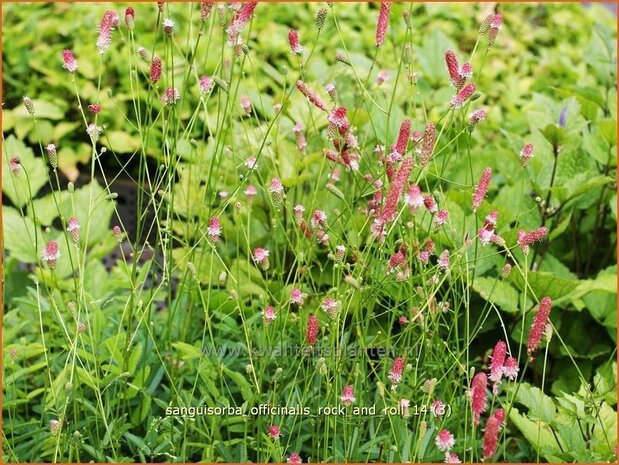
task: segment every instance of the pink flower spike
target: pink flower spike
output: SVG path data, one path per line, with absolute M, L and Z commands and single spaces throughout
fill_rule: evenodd
M 421 165 L 425 167 L 430 161 L 432 156 L 436 139 L 436 129 L 434 124 L 430 122 L 426 123 L 421 151 L 419 155 L 419 160 Z
M 456 89 L 460 89 L 464 83 L 464 79 L 460 76 L 459 69 L 460 71 L 459 64 L 457 58 L 455 54 L 452 50 L 445 51 L 445 60 L 447 68 L 451 83 Z
M 74 73 L 77 69 L 78 68 L 78 64 L 74 56 L 72 51 L 67 49 L 68 50 L 64 50 L 63 55 L 63 62 L 64 60 L 63 68 L 70 72 L 70 73 Z
M 429 212 L 434 215 L 438 212 L 438 207 L 435 200 L 432 196 L 428 194 L 423 196 L 423 201 L 424 205 Z
M 256 264 L 261 265 L 263 270 L 267 270 L 269 266 L 269 251 L 260 247 L 258 247 L 253 250 L 253 259 Z
M 460 464 L 461 462 L 458 455 L 454 453 L 446 452 L 445 454 L 445 458 L 444 463 L 456 464 Z
M 437 262 L 438 267 L 446 271 L 449 267 L 449 252 L 448 250 L 444 250 L 440 255 Z
M 312 228 L 316 229 L 317 228 L 325 228 L 327 225 L 327 216 L 325 212 L 321 210 L 316 210 L 312 213 L 311 222 Z
M 268 325 L 272 323 L 277 317 L 276 311 L 275 311 L 274 307 L 270 306 L 268 306 L 264 309 L 263 313 L 264 321 L 265 321 L 265 325 Z
M 132 30 L 134 29 L 135 23 L 135 12 L 133 8 L 132 7 L 128 7 L 125 11 L 125 24 L 127 28 L 127 29 Z
M 318 108 L 326 112 L 328 111 L 326 106 L 317 94 L 307 87 L 307 86 L 302 80 L 298 80 L 296 84 L 299 91 L 307 98 L 309 102 L 316 106 Z
M 288 38 L 291 51 L 294 55 L 299 55 L 303 52 L 303 47 L 300 45 L 299 40 L 298 32 L 296 30 L 292 29 L 291 29 L 288 34 Z
M 122 233 L 121 228 L 117 225 L 116 225 L 112 228 L 112 232 L 115 239 L 118 243 L 122 242 Z
M 488 112 L 484 109 L 477 109 L 469 114 L 468 116 L 468 120 L 470 125 L 475 125 L 479 122 L 483 121 L 486 117 Z
M 287 459 L 287 463 L 296 464 L 301 464 L 302 462 L 302 460 L 299 453 L 292 453 Z
M 492 414 L 487 420 L 484 432 L 482 448 L 483 448 L 483 459 L 486 460 L 492 458 L 496 450 L 498 443 L 498 439 L 500 430 L 502 423 L 501 415 L 496 415 Z
M 448 217 L 448 213 L 446 209 L 442 209 L 435 215 L 434 220 L 434 222 L 436 226 L 436 227 L 440 227 L 444 225 L 447 221 Z
M 532 144 L 528 143 L 527 143 L 520 152 L 520 154 L 519 154 L 522 166 L 525 167 L 527 166 L 529 160 L 534 156 L 533 150 L 534 148 Z
M 479 424 L 480 415 L 487 409 L 487 375 L 482 372 L 476 374 L 472 381 L 470 391 L 471 406 L 473 414 L 473 422 L 475 425 Z
M 506 354 L 506 344 L 500 339 L 495 346 L 492 353 L 491 357 L 490 372 L 489 380 L 495 383 L 499 383 L 500 382 L 504 372 L 504 365 Z
M 408 143 L 410 136 L 411 125 L 411 121 L 408 117 L 402 123 L 400 127 L 397 141 L 395 149 L 400 155 L 405 155 Z
M 475 93 L 476 89 L 475 84 L 470 83 L 463 87 L 457 94 L 452 97 L 451 102 L 451 106 L 456 109 L 462 108 L 467 100 Z
M 103 16 L 99 26 L 99 35 L 96 44 L 99 50 L 99 54 L 104 54 L 109 48 L 111 44 L 112 40 L 112 34 L 115 28 L 119 26 L 119 18 L 117 13 L 110 11 L 106 11 Z
M 221 223 L 218 217 L 212 217 L 209 223 L 209 227 L 207 228 L 207 232 L 211 241 L 216 242 L 219 240 L 222 232 Z
M 464 80 L 469 79 L 473 76 L 473 72 L 472 65 L 469 63 L 464 63 L 460 69 L 458 71 L 459 76 Z
M 293 288 L 291 291 L 290 302 L 293 304 L 299 305 L 299 306 L 303 305 L 305 296 L 304 295 L 301 290 L 297 288 Z
M 518 246 L 520 246 L 524 254 L 528 254 L 529 246 L 536 242 L 541 241 L 548 233 L 548 228 L 544 227 L 541 227 L 537 229 L 528 233 L 522 230 L 518 231 Z
M 168 106 L 172 106 L 176 104 L 180 98 L 180 93 L 177 88 L 171 87 L 167 87 L 163 94 L 161 98 L 162 103 Z
M 376 36 L 376 47 L 380 47 L 384 42 L 387 32 L 389 23 L 389 19 L 391 11 L 391 2 L 381 2 L 380 10 L 377 23 Z
M 343 388 L 342 394 L 340 397 L 340 399 L 345 406 L 349 406 L 356 401 L 356 399 L 354 395 L 354 389 L 352 385 L 348 385 Z
M 309 345 L 312 346 L 316 343 L 319 330 L 319 323 L 317 317 L 313 315 L 311 315 L 308 320 L 306 331 L 306 339 Z
M 389 372 L 388 378 L 393 385 L 399 384 L 402 380 L 405 363 L 405 359 L 400 356 L 395 359 Z
M 531 359 L 532 355 L 538 347 L 542 339 L 545 327 L 548 321 L 552 306 L 552 301 L 549 297 L 545 297 L 540 300 L 537 312 L 532 323 L 529 334 L 527 344 L 527 353 Z
M 437 435 L 435 439 L 435 443 L 438 449 L 444 452 L 447 452 L 451 450 L 455 444 L 455 440 L 453 434 L 447 430 L 443 428 Z
M 399 170 L 394 177 L 387 195 L 384 209 L 381 218 L 384 224 L 395 219 L 397 212 L 397 205 L 402 195 L 413 167 L 413 161 L 412 157 L 408 157 L 403 160 Z
M 154 56 L 151 62 L 150 75 L 151 82 L 154 86 L 161 79 L 162 71 L 162 63 L 160 57 Z
M 57 262 L 61 255 L 59 251 L 58 244 L 56 241 L 52 240 L 46 243 L 46 245 L 42 253 L 42 260 L 47 266 L 50 270 L 54 270 L 56 268 Z
M 505 360 L 503 370 L 506 377 L 507 378 L 512 381 L 515 381 L 517 377 L 519 371 L 518 362 L 514 357 L 509 357 Z
M 200 18 L 202 22 L 205 22 L 208 18 L 211 12 L 214 5 L 214 2 L 210 1 L 206 1 L 208 2 L 201 2 Z
M 79 222 L 76 217 L 72 217 L 68 220 L 67 227 L 67 232 L 69 232 L 74 242 L 77 243 L 79 240 L 80 230 L 80 226 Z
M 238 44 L 240 34 L 245 26 L 251 18 L 257 5 L 257 2 L 249 2 L 243 4 L 241 8 L 236 13 L 230 22 L 228 28 L 226 29 L 227 37 L 227 42 L 230 47 Z
M 276 440 L 280 438 L 281 434 L 280 428 L 279 427 L 275 425 L 271 425 L 269 428 L 268 433 L 269 437 Z
M 421 191 L 419 187 L 415 184 L 411 184 L 405 201 L 406 205 L 414 209 L 416 209 L 424 205 L 424 199 L 422 195 L 421 196 Z
M 284 196 L 284 188 L 282 183 L 279 178 L 275 177 L 271 179 L 268 190 L 271 195 L 271 197 L 276 208 L 278 208 L 281 206 Z
M 91 104 L 87 107 L 90 112 L 96 115 L 100 113 L 101 109 L 101 107 L 99 104 L 93 103 L 95 104 Z
M 208 76 L 204 75 L 199 78 L 199 83 L 200 95 L 202 96 L 206 94 L 211 91 L 214 85 L 214 82 L 212 78 Z
M 473 198 L 473 211 L 476 211 L 481 204 L 487 192 L 491 178 L 492 174 L 492 169 L 488 167 L 484 169 L 484 170 L 482 175 L 479 180 L 474 193 Z
M 338 309 L 340 305 L 341 304 L 337 301 L 331 298 L 326 298 L 321 305 L 321 308 L 328 314 L 331 319 L 334 319 L 337 315 Z

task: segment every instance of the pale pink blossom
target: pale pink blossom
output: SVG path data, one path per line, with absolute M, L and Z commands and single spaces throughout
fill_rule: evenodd
M 455 444 L 455 439 L 452 433 L 445 429 L 442 429 L 437 435 L 435 439 L 435 443 L 438 449 L 444 452 L 450 451 Z
M 342 394 L 340 397 L 340 399 L 345 406 L 349 406 L 350 405 L 356 401 L 356 399 L 354 395 L 354 390 L 352 385 L 348 385 L 343 388 Z

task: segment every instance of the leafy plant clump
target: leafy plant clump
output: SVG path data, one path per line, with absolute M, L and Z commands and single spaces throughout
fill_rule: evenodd
M 579 4 L 267 3 L 158 3 L 144 4 L 9 4 L 3 8 L 3 425 L 4 462 L 598 462 L 616 460 L 616 244 L 616 22 L 599 5 L 586 9 Z

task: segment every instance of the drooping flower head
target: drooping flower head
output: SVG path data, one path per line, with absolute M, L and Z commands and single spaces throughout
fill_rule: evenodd
M 307 100 L 318 108 L 326 112 L 328 111 L 326 106 L 319 96 L 314 92 L 303 82 L 303 81 L 299 80 L 296 82 L 296 86 L 301 93 L 307 98 Z
M 75 58 L 72 51 L 68 49 L 66 49 L 63 53 L 63 63 L 64 61 L 63 68 L 65 69 L 71 73 L 73 73 L 77 70 L 78 66 L 77 60 Z
M 473 197 L 473 211 L 476 211 L 481 204 L 487 192 L 491 178 L 492 174 L 491 168 L 486 167 L 483 172 L 477 184 Z
M 459 90 L 457 94 L 453 96 L 450 103 L 453 108 L 457 109 L 462 108 L 468 99 L 473 96 L 476 90 L 475 84 L 471 83 L 466 85 Z
M 388 29 L 391 10 L 391 2 L 381 2 L 380 10 L 377 22 L 376 36 L 375 39 L 376 47 L 380 47 L 384 43 Z
M 15 155 L 11 157 L 9 161 L 9 165 L 11 172 L 15 175 L 19 174 L 22 168 L 21 163 L 19 156 Z
M 345 406 L 349 406 L 350 405 L 356 401 L 356 399 L 354 395 L 354 389 L 352 385 L 348 385 L 343 388 L 342 394 L 340 397 L 340 399 Z
M 96 44 L 99 50 L 99 54 L 104 54 L 109 48 L 111 44 L 112 40 L 112 34 L 115 28 L 119 26 L 119 17 L 117 13 L 108 10 L 104 14 L 100 23 L 99 28 L 99 35 Z
M 226 31 L 227 33 L 227 42 L 230 47 L 238 44 L 239 36 L 245 26 L 251 18 L 257 5 L 257 2 L 249 2 L 243 4 L 232 19 Z
M 540 300 L 537 312 L 532 323 L 527 342 L 527 353 L 531 359 L 532 355 L 538 347 L 542 339 L 546 325 L 547 324 L 552 306 L 552 300 L 546 296 Z

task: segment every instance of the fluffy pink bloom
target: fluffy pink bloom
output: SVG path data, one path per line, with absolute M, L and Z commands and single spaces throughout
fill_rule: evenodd
M 537 313 L 534 318 L 530 330 L 527 343 L 527 352 L 530 358 L 540 344 L 544 331 L 546 325 L 548 321 L 552 306 L 552 301 L 548 296 L 541 299 L 539 304 Z
M 469 63 L 465 63 L 459 68 L 458 72 L 459 76 L 464 80 L 469 79 L 472 77 L 473 73 L 472 65 Z
M 473 211 L 477 210 L 484 198 L 487 192 L 491 178 L 492 174 L 492 168 L 486 167 L 483 172 L 479 180 L 473 195 Z
M 492 415 L 488 418 L 485 427 L 482 446 L 483 452 L 482 456 L 484 460 L 492 458 L 497 448 L 499 435 L 504 416 L 502 409 L 499 409 Z
M 534 156 L 533 150 L 533 146 L 531 143 L 527 143 L 520 152 L 519 156 L 520 156 L 521 163 L 523 167 L 527 165 L 529 160 Z
M 214 85 L 214 82 L 212 78 L 208 76 L 204 75 L 199 78 L 199 86 L 200 94 L 203 95 L 211 91 Z
M 210 238 L 213 242 L 217 242 L 220 238 L 222 232 L 221 223 L 218 217 L 212 217 L 209 223 L 209 227 L 207 228 L 207 232 Z
M 246 96 L 245 96 L 240 99 L 240 104 L 244 111 L 246 115 L 251 113 L 252 109 L 252 107 L 250 99 Z
M 451 450 L 455 444 L 455 440 L 453 434 L 447 430 L 443 428 L 437 435 L 435 439 L 435 443 L 438 449 L 444 452 Z
M 119 17 L 117 13 L 110 11 L 106 11 L 103 16 L 99 26 L 99 35 L 96 44 L 99 50 L 99 54 L 104 54 L 108 49 L 111 44 L 112 40 L 112 34 L 115 28 L 119 26 Z
M 340 304 L 337 300 L 330 298 L 326 298 L 321 305 L 321 308 L 332 318 L 334 318 L 337 314 L 338 308 Z
M 305 296 L 304 295 L 301 290 L 297 288 L 293 288 L 291 291 L 290 302 L 297 305 L 303 305 Z
M 336 127 L 342 136 L 349 128 L 350 124 L 347 118 L 347 109 L 341 106 L 336 108 L 328 115 L 328 121 Z
M 500 339 L 495 346 L 492 353 L 491 359 L 489 380 L 495 383 L 499 383 L 503 375 L 504 369 L 504 365 L 506 354 L 506 344 Z
M 436 139 L 436 129 L 434 124 L 430 122 L 426 123 L 423 140 L 421 151 L 419 155 L 419 161 L 422 166 L 426 166 L 430 162 L 434 148 L 434 146 Z
M 437 263 L 438 267 L 446 271 L 449 267 L 449 252 L 448 250 L 444 250 L 440 255 L 437 261 Z
M 408 143 L 410 136 L 411 124 L 411 120 L 407 117 L 401 124 L 399 131 L 398 138 L 396 144 L 395 149 L 399 154 L 404 155 L 406 151 Z
M 309 345 L 312 346 L 316 343 L 319 330 L 319 322 L 316 316 L 311 315 L 308 320 L 306 331 L 306 339 Z
M 444 463 L 458 464 L 462 462 L 460 460 L 458 455 L 454 453 L 446 452 L 445 454 L 445 458 Z
M 112 232 L 116 241 L 120 243 L 122 240 L 122 232 L 119 226 L 117 225 L 116 225 L 112 228 Z
M 443 226 L 446 222 L 448 218 L 448 214 L 447 210 L 443 209 L 439 210 L 441 211 L 438 211 L 434 218 L 434 222 L 437 227 Z
M 391 2 L 381 2 L 380 10 L 377 23 L 376 36 L 376 47 L 380 47 L 384 42 L 388 28 L 391 9 Z
M 299 42 L 299 38 L 297 30 L 291 29 L 288 34 L 288 38 L 291 51 L 294 55 L 298 55 L 302 53 L 303 49 Z
M 480 415 L 487 409 L 487 383 L 488 379 L 486 373 L 480 372 L 475 375 L 471 383 L 470 393 L 472 413 L 473 413 L 473 424 L 479 424 Z
M 424 250 L 419 253 L 417 258 L 424 265 L 428 263 L 430 257 L 430 253 Z
M 264 248 L 258 247 L 253 250 L 253 259 L 257 264 L 261 264 L 262 265 L 266 262 L 268 262 L 270 252 Z
M 394 386 L 398 384 L 402 381 L 404 366 L 405 366 L 405 358 L 400 356 L 395 359 L 389 372 L 388 378 Z
M 21 168 L 21 163 L 20 158 L 16 155 L 15 155 L 10 158 L 9 162 L 9 166 L 11 171 L 14 175 L 16 175 L 20 172 Z
M 128 7 L 125 11 L 125 24 L 127 28 L 127 29 L 132 30 L 134 29 L 135 23 L 135 12 L 133 8 L 132 7 Z
M 166 88 L 161 98 L 161 102 L 166 105 L 169 106 L 175 105 L 180 99 L 180 92 L 175 88 L 170 86 Z
M 413 167 L 413 161 L 412 157 L 408 157 L 403 160 L 399 170 L 394 177 L 388 192 L 381 218 L 383 222 L 387 222 L 391 221 L 395 218 L 397 211 L 397 205 L 401 197 Z
M 476 89 L 475 84 L 470 83 L 463 87 L 457 94 L 453 96 L 450 103 L 453 108 L 461 108 L 468 99 L 475 93 Z
M 354 395 L 354 390 L 352 385 L 348 385 L 343 388 L 342 394 L 340 398 L 342 402 L 345 406 L 349 406 L 350 405 L 356 401 L 356 399 Z
M 469 124 L 474 125 L 481 121 L 485 119 L 487 115 L 487 111 L 484 109 L 477 109 L 469 114 L 468 117 Z
M 328 111 L 326 106 L 319 96 L 314 92 L 302 81 L 298 80 L 296 83 L 298 90 L 307 98 L 309 102 L 316 106 L 318 108 L 326 112 Z
M 101 106 L 99 104 L 93 103 L 95 104 L 91 104 L 87 107 L 90 112 L 96 115 L 97 114 L 99 114 L 101 110 Z
M 64 50 L 63 55 L 63 60 L 64 62 L 63 67 L 71 73 L 73 73 L 77 70 L 78 66 L 78 64 L 74 56 L 72 51 L 67 49 L 68 50 Z
M 279 439 L 281 435 L 281 432 L 279 427 L 275 425 L 271 425 L 269 428 L 268 433 L 269 437 L 270 437 L 273 439 Z
M 388 272 L 392 272 L 400 267 L 406 263 L 406 250 L 404 247 L 400 247 L 400 250 L 391 256 L 388 262 L 387 266 Z
M 291 454 L 287 459 L 287 463 L 296 464 L 300 464 L 303 462 L 299 453 L 291 453 Z
M 80 230 L 80 226 L 79 222 L 76 217 L 72 217 L 68 220 L 67 227 L 67 231 L 71 236 L 74 242 L 77 243 L 79 240 Z
M 423 198 L 424 205 L 429 212 L 434 215 L 434 214 L 438 212 L 438 207 L 435 200 L 433 196 L 428 194 L 429 195 L 424 195 Z
M 541 227 L 537 229 L 528 233 L 521 229 L 518 233 L 518 246 L 522 249 L 523 253 L 527 254 L 529 250 L 529 246 L 536 242 L 541 241 L 548 233 L 548 228 L 544 227 Z
M 411 184 L 408 192 L 406 196 L 405 201 L 406 205 L 414 209 L 418 208 L 424 205 L 424 199 L 422 195 L 421 196 L 421 191 L 419 187 L 415 184 Z
M 492 242 L 497 242 L 498 237 L 495 233 L 495 228 L 497 223 L 498 215 L 498 211 L 495 210 L 488 214 L 485 219 L 482 227 L 478 232 L 478 236 L 482 245 L 487 245 Z
M 327 216 L 325 212 L 321 210 L 316 210 L 312 213 L 311 222 L 312 228 L 316 229 L 317 228 L 322 228 L 326 227 L 327 223 Z
M 509 380 L 514 381 L 517 377 L 519 371 L 518 362 L 514 357 L 509 357 L 505 360 L 503 370 L 505 375 Z
M 238 44 L 239 36 L 245 26 L 251 18 L 257 5 L 257 2 L 247 2 L 249 3 L 244 3 L 231 20 L 227 29 L 226 28 L 227 36 L 227 42 L 230 47 Z
M 48 267 L 48 268 L 52 270 L 56 268 L 57 262 L 61 255 L 59 251 L 58 244 L 56 241 L 52 240 L 46 243 L 46 245 L 42 253 L 42 259 Z
M 268 306 L 264 309 L 263 314 L 264 320 L 266 325 L 268 325 L 272 323 L 277 317 L 276 311 L 275 311 L 274 307 L 270 306 Z

